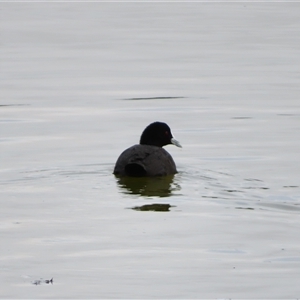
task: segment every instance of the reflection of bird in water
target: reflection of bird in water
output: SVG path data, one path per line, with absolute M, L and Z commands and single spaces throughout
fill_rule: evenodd
M 118 179 L 118 183 L 125 193 L 131 194 L 135 194 L 145 196 L 150 196 L 167 197 L 171 195 L 173 191 L 178 189 L 178 186 L 172 185 L 174 177 L 174 175 L 168 175 L 170 176 L 158 177 L 141 177 L 137 178 L 135 177 L 121 177 Z
M 180 143 L 173 138 L 170 128 L 166 123 L 158 122 L 154 122 L 147 127 L 143 132 L 140 139 L 140 144 L 131 147 L 125 150 L 119 157 L 116 163 L 113 173 L 118 176 L 130 176 L 134 177 L 153 176 L 162 176 L 171 175 L 177 173 L 176 166 L 171 155 L 165 150 L 162 147 L 169 144 L 173 144 L 179 147 L 181 147 Z

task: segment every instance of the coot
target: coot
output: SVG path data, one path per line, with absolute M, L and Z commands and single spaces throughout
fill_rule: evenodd
M 162 147 L 169 144 L 173 144 L 179 147 L 181 147 L 180 143 L 173 138 L 170 128 L 166 123 L 160 122 L 154 122 L 147 126 L 143 132 L 140 139 L 140 143 L 129 148 L 122 152 L 115 165 L 113 173 L 118 176 L 132 176 L 136 177 L 151 176 L 164 176 L 177 173 L 176 166 L 171 155 L 165 150 Z

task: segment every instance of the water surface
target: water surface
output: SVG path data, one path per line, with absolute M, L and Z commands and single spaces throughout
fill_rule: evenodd
M 1 3 L 2 37 L 1 64 L 0 143 L 1 149 L 0 298 L 294 298 L 299 297 L 300 255 L 299 233 L 300 193 L 300 172 L 299 149 L 300 114 L 299 3 L 70 3 Z M 166 121 L 184 148 L 167 146 L 175 161 L 179 172 L 173 177 L 135 180 L 115 178 L 112 174 L 115 161 L 124 149 L 138 142 L 142 130 L 153 121 Z

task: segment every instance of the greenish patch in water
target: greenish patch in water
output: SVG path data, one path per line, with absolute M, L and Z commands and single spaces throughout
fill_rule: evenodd
M 240 116 L 242 117 L 232 117 L 232 119 L 242 119 L 240 120 L 245 119 L 252 119 L 252 117 L 244 117 Z
M 234 207 L 237 209 L 241 209 L 250 210 L 254 210 L 254 208 L 248 207 Z
M 29 104 L 1 104 L 0 107 L 4 107 L 17 106 L 29 106 Z
M 171 97 L 149 97 L 141 98 L 143 97 L 139 98 L 128 98 L 122 100 L 158 100 L 173 99 L 177 99 L 186 98 L 184 97 L 173 97 L 169 96 Z
M 148 211 L 165 212 L 170 211 L 170 208 L 176 206 L 172 206 L 169 204 L 162 204 L 155 203 L 151 204 L 147 204 L 145 205 L 132 207 L 131 209 L 139 211 Z

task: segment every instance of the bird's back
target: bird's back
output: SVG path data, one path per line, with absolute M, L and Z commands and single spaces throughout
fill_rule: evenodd
M 116 163 L 113 174 L 120 176 L 162 176 L 169 175 L 177 173 L 176 166 L 171 156 L 167 151 L 160 147 L 149 145 L 142 145 L 138 144 L 131 147 L 125 150 L 119 157 Z

